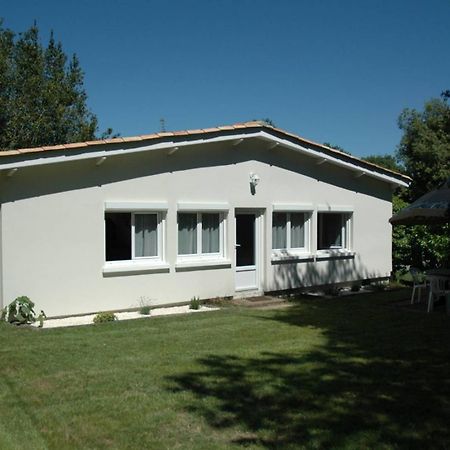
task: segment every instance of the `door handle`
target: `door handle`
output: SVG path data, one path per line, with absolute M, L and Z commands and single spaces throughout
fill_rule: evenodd
M 241 244 L 237 244 L 236 242 L 235 247 L 236 248 L 241 247 Z

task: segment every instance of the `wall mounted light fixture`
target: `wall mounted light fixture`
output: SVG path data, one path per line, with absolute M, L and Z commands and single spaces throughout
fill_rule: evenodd
M 249 176 L 250 176 L 250 187 L 252 195 L 255 195 L 256 191 L 256 187 L 259 183 L 260 181 L 260 177 L 256 174 L 252 172 Z

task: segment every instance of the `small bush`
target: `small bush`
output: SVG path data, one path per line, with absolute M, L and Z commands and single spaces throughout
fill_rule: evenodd
M 2 315 L 3 319 L 10 323 L 19 324 L 28 324 L 34 322 L 35 320 L 34 303 L 26 296 L 18 297 L 6 307 L 6 313 Z
M 140 307 L 139 312 L 142 315 L 150 315 L 151 307 L 147 305 L 145 305 Z
M 99 313 L 94 317 L 93 322 L 96 324 L 109 322 L 113 322 L 117 320 L 118 320 L 116 315 L 114 313 L 108 312 L 103 312 Z
M 199 310 L 201 305 L 200 306 L 200 301 L 199 297 L 193 297 L 190 302 L 189 309 L 198 310 Z
M 35 319 L 39 322 L 39 326 L 37 327 L 42 328 L 43 326 L 45 318 L 46 320 L 46 316 L 44 312 L 44 311 L 41 310 L 39 316 Z
M 339 296 L 339 294 L 341 290 L 341 288 L 335 285 L 330 285 L 326 287 L 325 286 L 324 293 L 327 296 Z
M 359 292 L 361 288 L 361 285 L 359 284 L 353 284 L 351 287 L 351 292 Z

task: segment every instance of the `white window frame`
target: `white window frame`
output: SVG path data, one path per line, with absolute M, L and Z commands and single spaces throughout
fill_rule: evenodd
M 300 256 L 309 255 L 311 250 L 311 234 L 312 212 L 311 210 L 296 209 L 285 210 L 274 207 L 272 213 L 272 221 L 271 236 L 273 236 L 273 214 L 282 213 L 287 215 L 286 228 L 286 248 L 281 248 L 271 249 L 272 253 L 272 257 L 293 256 Z M 304 241 L 305 245 L 302 247 L 291 247 L 291 214 L 303 214 L 305 218 L 304 223 Z M 271 248 L 273 244 L 271 241 Z
M 336 209 L 322 210 L 318 210 L 317 215 L 317 254 L 343 253 L 347 253 L 352 252 L 353 245 L 352 244 L 353 211 L 334 208 Z M 329 248 L 325 249 L 319 249 L 319 239 L 320 241 L 319 230 L 320 222 L 321 220 L 320 215 L 325 215 L 327 214 L 341 214 L 341 240 L 344 244 L 341 246 L 333 246 Z
M 127 260 L 106 261 L 106 230 L 104 227 L 104 236 L 103 240 L 104 250 L 104 257 L 103 274 L 115 274 L 144 271 L 148 272 L 155 271 L 169 271 L 170 265 L 165 261 L 166 255 L 166 225 L 167 207 L 165 202 L 106 202 L 103 213 L 103 217 L 108 213 L 127 213 L 131 215 L 130 223 L 131 243 L 131 259 Z M 135 257 L 135 214 L 153 214 L 157 216 L 157 256 L 151 256 Z
M 226 222 L 226 215 L 223 211 L 211 210 L 198 211 L 184 210 L 177 210 L 177 261 L 194 260 L 220 260 L 225 259 L 225 244 Z M 196 214 L 197 222 L 196 230 L 197 238 L 197 252 L 192 254 L 179 254 L 179 244 L 178 240 L 179 230 L 179 214 Z M 202 253 L 202 214 L 219 214 L 219 252 L 211 253 Z

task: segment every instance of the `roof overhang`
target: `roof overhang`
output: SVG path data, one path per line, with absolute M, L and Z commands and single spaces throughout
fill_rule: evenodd
M 86 149 L 78 148 L 76 152 L 62 151 L 47 151 L 40 153 L 35 153 L 15 155 L 0 159 L 0 171 L 5 172 L 10 177 L 21 168 L 87 160 L 95 160 L 95 164 L 99 166 L 109 158 L 120 155 L 127 155 L 151 151 L 166 151 L 168 155 L 172 155 L 178 151 L 193 146 L 210 143 L 217 143 L 231 141 L 233 146 L 237 147 L 247 140 L 252 139 L 258 139 L 265 143 L 265 148 L 275 151 L 280 148 L 286 148 L 316 159 L 318 164 L 329 163 L 346 169 L 352 172 L 355 178 L 364 176 L 371 177 L 390 184 L 393 188 L 400 186 L 408 187 L 409 183 L 408 177 L 379 167 L 350 156 L 345 155 L 340 152 L 329 152 L 325 154 L 323 150 L 328 148 L 318 145 L 308 145 L 309 141 L 297 142 L 288 134 L 281 133 L 268 127 L 260 127 L 253 130 L 248 130 L 220 133 L 190 135 L 187 140 L 185 135 L 175 136 L 155 142 L 154 140 L 139 142 L 131 146 L 124 143 L 112 143 L 108 145 L 94 145 Z

